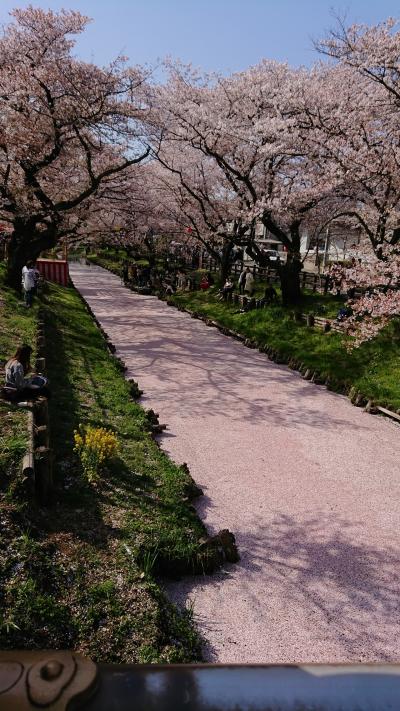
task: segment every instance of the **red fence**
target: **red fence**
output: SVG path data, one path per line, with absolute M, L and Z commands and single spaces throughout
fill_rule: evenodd
M 44 279 L 66 286 L 68 285 L 69 279 L 68 261 L 62 260 L 38 259 L 36 263 L 37 268 Z

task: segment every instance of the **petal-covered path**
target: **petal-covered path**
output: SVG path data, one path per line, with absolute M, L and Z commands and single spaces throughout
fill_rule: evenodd
M 341 396 L 306 381 L 293 372 L 152 297 L 139 296 L 122 287 L 118 278 L 99 268 L 71 265 L 72 279 L 117 347 L 117 352 L 129 367 L 128 377 L 134 377 L 145 392 L 142 403 L 160 413 L 160 421 L 169 424 L 161 445 L 177 463 L 187 462 L 192 474 L 205 493 L 197 507 L 211 532 L 227 527 L 235 533 L 241 556 L 239 565 L 227 565 L 218 575 L 186 579 L 170 588 L 176 601 L 192 600 L 199 626 L 207 640 L 206 655 L 211 662 L 312 662 L 400 660 L 400 494 L 399 427 L 390 421 L 368 415 Z

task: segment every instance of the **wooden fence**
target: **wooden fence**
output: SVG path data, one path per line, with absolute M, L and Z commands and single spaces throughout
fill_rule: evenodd
M 302 271 L 300 275 L 301 289 L 308 289 L 314 292 L 324 293 L 328 293 L 329 280 L 326 275 L 320 275 L 310 272 Z M 277 270 L 270 267 L 261 267 L 254 264 L 250 269 L 255 279 L 262 281 L 268 284 L 280 283 L 279 275 Z M 219 271 L 220 267 L 219 263 L 215 260 L 209 257 L 202 258 L 202 268 L 211 272 L 215 272 Z M 231 267 L 231 274 L 237 278 L 243 269 L 243 262 L 235 262 Z M 196 268 L 193 262 L 189 259 L 183 261 L 186 268 Z

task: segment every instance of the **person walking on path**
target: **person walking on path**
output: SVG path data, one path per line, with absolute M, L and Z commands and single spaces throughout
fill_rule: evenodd
M 254 289 L 254 277 L 252 273 L 251 272 L 249 267 L 247 267 L 246 270 L 245 274 L 244 291 L 246 293 L 251 297 L 253 295 Z
M 127 260 L 125 260 L 123 261 L 122 270 L 122 284 L 126 284 L 128 282 L 129 278 L 129 264 Z
M 32 306 L 33 298 L 36 286 L 36 279 L 34 265 L 33 261 L 28 261 L 26 265 L 22 268 L 22 284 L 24 292 L 24 298 L 26 307 L 29 308 Z

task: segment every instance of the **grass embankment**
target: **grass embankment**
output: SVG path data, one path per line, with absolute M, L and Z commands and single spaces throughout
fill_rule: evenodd
M 90 254 L 88 257 L 89 261 L 94 264 L 102 267 L 110 271 L 120 277 L 122 277 L 122 262 L 112 257 L 108 257 L 103 255 L 94 254 Z
M 30 309 L 26 309 L 22 299 L 4 285 L 5 268 L 4 264 L 0 264 L 0 367 L 3 374 L 5 364 L 9 358 L 23 342 L 34 345 L 34 338 L 37 318 L 37 308 L 36 304 Z M 0 400 L 0 492 L 7 490 L 11 483 L 15 484 L 21 465 L 22 456 L 26 449 L 28 440 L 27 419 L 27 413 L 23 410 Z
M 400 407 L 400 320 L 393 321 L 376 339 L 350 352 L 345 349 L 346 336 L 333 332 L 325 333 L 318 329 L 310 328 L 293 320 L 293 308 L 286 309 L 279 305 L 240 314 L 237 306 L 221 302 L 217 296 L 217 285 L 206 292 L 199 291 L 174 295 L 172 301 L 204 315 L 262 345 L 271 347 L 283 356 L 295 359 L 324 376 L 340 387 L 355 388 L 377 404 L 397 411 Z M 334 319 L 345 298 L 305 291 L 302 301 L 295 310 Z M 121 255 L 116 251 L 109 260 L 102 251 L 92 261 L 120 275 Z M 261 298 L 266 285 L 256 279 L 255 286 L 255 295 Z M 201 272 L 197 270 L 191 274 L 199 282 Z
M 215 288 L 205 292 L 194 292 L 174 295 L 173 302 L 204 315 L 262 345 L 271 347 L 284 356 L 301 361 L 306 366 L 337 382 L 349 387 L 353 386 L 368 398 L 381 405 L 385 405 L 395 410 L 400 409 L 400 342 L 399 323 L 394 322 L 381 333 L 379 337 L 348 353 L 345 347 L 346 336 L 332 332 L 324 333 L 320 330 L 308 327 L 293 320 L 293 309 L 286 309 L 279 305 L 240 314 L 238 306 L 218 301 Z M 337 312 L 340 302 L 336 297 L 310 294 L 305 296 L 299 307 L 303 312 L 323 313 L 327 318 L 334 316 Z
M 135 264 L 139 267 L 146 267 L 149 265 L 149 261 L 145 258 L 141 259 L 134 259 L 129 257 L 121 250 L 100 250 L 100 251 L 88 254 L 87 257 L 92 263 L 102 267 L 121 277 L 122 277 L 122 264 L 124 260 L 128 260 L 130 264 Z
M 157 571 L 168 565 L 170 569 L 188 568 L 196 558 L 204 528 L 187 499 L 188 475 L 165 456 L 150 436 L 144 411 L 130 399 L 129 387 L 97 328 L 75 290 L 52 286 L 44 302 L 47 339 L 47 370 L 51 385 L 50 417 L 56 491 L 53 505 L 45 511 L 4 491 L 2 503 L 3 520 L 0 583 L 1 613 L 0 648 L 75 648 L 101 661 L 158 662 L 193 661 L 199 659 L 200 647 L 190 611 L 181 613 L 168 603 L 154 577 Z M 120 445 L 119 456 L 109 464 L 97 486 L 89 485 L 83 478 L 79 462 L 73 451 L 73 433 L 80 423 L 107 427 L 117 435 Z M 15 334 L 20 327 L 13 322 L 12 329 Z

